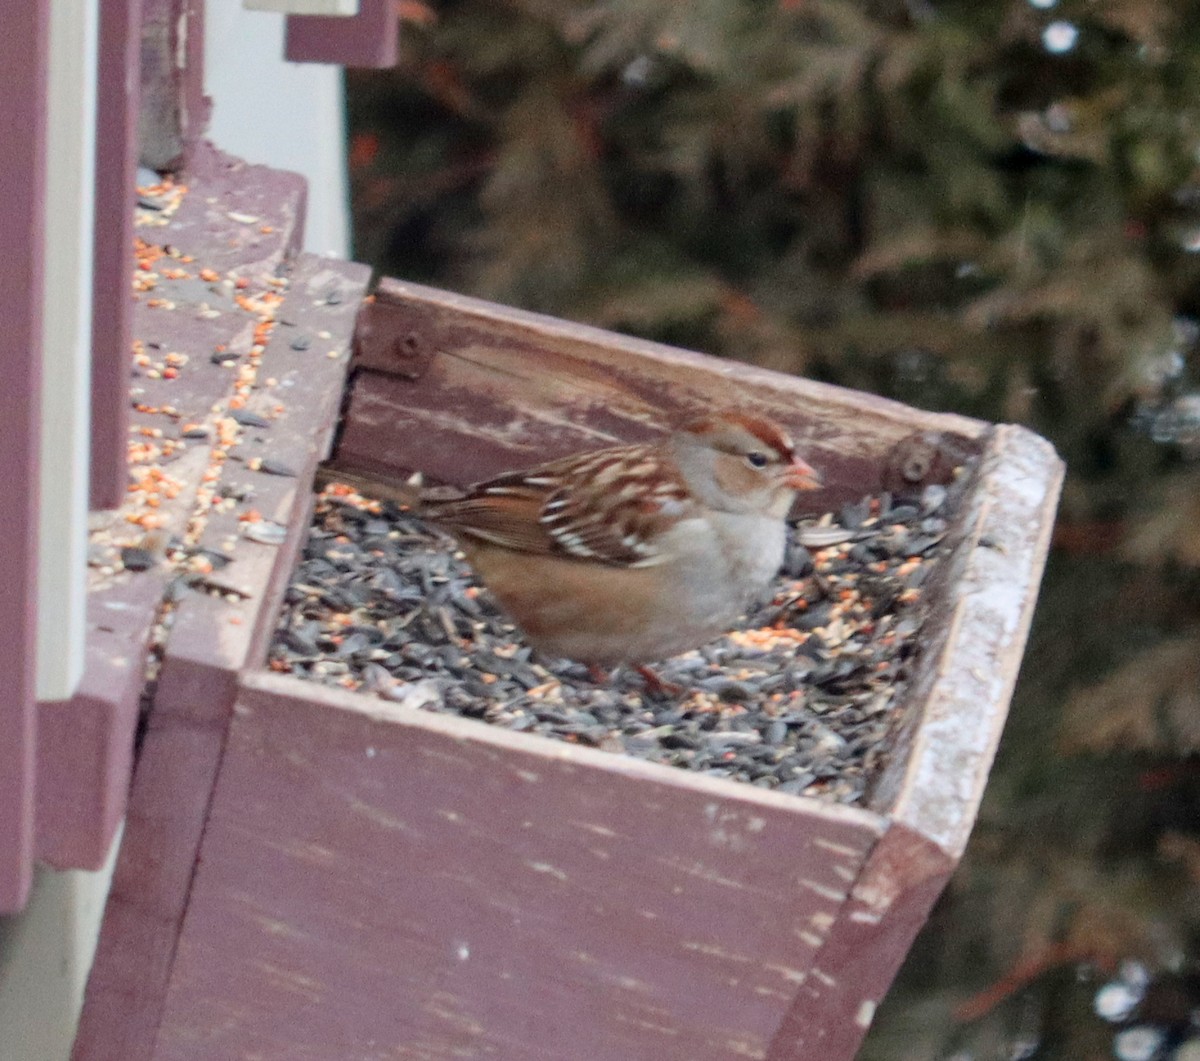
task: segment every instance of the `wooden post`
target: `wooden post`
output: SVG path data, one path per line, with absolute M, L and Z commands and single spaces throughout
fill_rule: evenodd
M 6 250 L 0 257 L 0 358 L 5 384 L 0 389 L 0 422 L 3 426 L 4 503 L 0 505 L 0 541 L 4 542 L 3 570 L 0 574 L 0 801 L 0 913 L 21 908 L 27 895 L 32 872 L 35 724 L 37 555 L 44 247 L 42 234 L 45 203 L 49 1 L 5 0 L 0 38 L 0 64 L 8 87 L 0 96 L 0 128 L 5 144 L 0 156 L 0 238 Z

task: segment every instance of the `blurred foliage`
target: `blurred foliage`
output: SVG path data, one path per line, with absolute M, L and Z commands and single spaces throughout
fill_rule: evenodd
M 1053 559 L 1009 730 L 969 855 L 917 947 L 864 1053 L 865 1058 L 1108 1057 L 1113 1031 L 1091 1014 L 1090 993 L 1125 960 L 1143 962 L 1156 978 L 1184 977 L 1200 955 L 1200 592 L 1200 2 L 1193 0 L 502 0 L 398 0 L 405 23 L 398 69 L 349 75 L 356 254 L 384 272 L 895 397 L 913 404 L 1028 424 L 1053 439 L 1070 468 Z

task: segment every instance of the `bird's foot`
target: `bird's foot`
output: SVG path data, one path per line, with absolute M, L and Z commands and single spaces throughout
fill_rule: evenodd
M 646 690 L 653 695 L 660 695 L 668 697 L 676 697 L 684 692 L 684 687 L 676 683 L 664 679 L 648 666 L 640 665 L 635 668 L 645 681 Z

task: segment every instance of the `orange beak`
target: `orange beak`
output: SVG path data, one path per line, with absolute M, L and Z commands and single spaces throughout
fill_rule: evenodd
M 799 457 L 794 457 L 786 473 L 784 481 L 789 488 L 796 491 L 813 490 L 820 488 L 823 484 L 821 477 L 814 469 Z

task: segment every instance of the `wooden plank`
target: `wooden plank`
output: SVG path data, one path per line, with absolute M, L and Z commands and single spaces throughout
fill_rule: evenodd
M 768 1061 L 806 1061 L 810 1058 L 852 1058 L 906 953 L 961 856 L 975 819 L 1006 716 L 1036 598 L 1064 468 L 1048 442 L 1022 428 L 1002 424 L 986 433 L 983 454 L 949 536 L 953 549 L 928 591 L 930 615 L 922 632 L 922 656 L 900 710 L 907 723 L 896 736 L 888 768 L 871 794 L 871 805 L 890 819 L 889 831 L 871 854 L 847 905 L 771 1047 Z
M 239 486 L 244 499 L 210 512 L 199 545 L 230 557 L 230 562 L 212 575 L 212 584 L 229 592 L 190 596 L 178 608 L 164 660 L 163 682 L 170 683 L 170 669 L 186 661 L 194 667 L 236 672 L 264 658 L 281 600 L 308 529 L 312 482 L 317 463 L 328 455 L 339 413 L 355 319 L 371 273 L 367 266 L 306 255 L 298 257 L 278 325 L 264 352 L 259 374 L 264 381 L 242 411 L 262 416 L 268 427 L 246 431 L 238 456 L 242 469 L 229 469 L 227 479 Z M 261 543 L 246 536 L 245 515 L 252 510 L 287 535 L 280 544 Z M 251 465 L 266 458 L 288 475 L 252 471 Z M 160 694 L 155 706 L 162 710 L 164 702 Z
M 44 701 L 38 704 L 37 770 L 40 781 L 36 804 L 37 858 L 55 867 L 94 869 L 104 864 L 125 809 L 133 761 L 134 739 L 146 676 L 146 659 L 152 624 L 162 600 L 163 581 L 146 571 L 139 576 L 126 576 L 120 585 L 90 594 L 87 616 L 88 638 L 83 678 L 72 699 L 64 701 Z
M 870 1026 L 877 1007 L 958 861 L 927 839 L 901 825 L 892 825 L 872 852 L 839 917 L 838 922 L 820 952 L 769 1048 L 766 1061 L 828 1061 L 853 1058 Z
M 97 215 L 106 219 L 104 224 L 95 226 L 93 256 L 92 369 L 90 480 L 90 504 L 93 509 L 114 509 L 124 498 L 127 479 L 126 452 L 129 424 L 128 388 L 131 357 L 133 302 L 128 283 L 133 266 L 133 198 L 136 179 L 138 106 L 140 96 L 141 0 L 100 0 L 100 11 L 95 198 Z
M 890 816 L 957 859 L 964 849 L 978 809 L 1007 714 L 1036 601 L 1065 467 L 1048 442 L 1024 428 L 1000 424 L 988 433 L 981 458 L 950 535 L 953 550 L 938 573 L 939 586 L 929 588 L 930 615 L 922 632 L 922 659 L 905 696 L 906 731 L 897 737 L 897 750 L 872 797 L 874 806 L 888 806 Z
M 195 848 L 177 840 L 197 834 L 205 827 L 211 784 L 221 753 L 223 724 L 212 726 L 170 724 L 164 728 L 152 722 L 144 740 L 129 805 L 125 836 L 121 846 L 71 1058 L 76 1061 L 149 1061 L 161 1012 L 162 991 L 170 972 L 181 916 L 195 862 Z M 210 684 L 203 699 L 206 703 L 217 699 L 221 691 Z
M 393 0 L 359 0 L 358 13 L 352 17 L 309 15 L 290 15 L 287 20 L 285 54 L 288 61 L 328 63 L 355 68 L 388 68 L 396 65 L 398 58 L 399 21 L 398 6 Z
M 182 424 L 212 424 L 214 407 L 228 406 L 237 372 L 212 362 L 213 349 L 222 344 L 242 354 L 248 349 L 253 319 L 235 305 L 233 289 L 199 279 L 199 269 L 260 279 L 274 274 L 299 241 L 298 220 L 303 208 L 303 185 L 299 178 L 246 164 L 208 149 L 201 157 L 202 170 L 189 177 L 191 189 L 172 216 L 141 210 L 139 232 L 152 242 L 165 241 L 196 262 L 167 259 L 159 268 L 178 267 L 177 280 L 160 273 L 155 291 L 143 294 L 136 304 L 136 334 L 158 361 L 168 353 L 188 358 L 176 379 L 141 372 L 132 382 L 139 410 L 131 416 L 139 438 L 153 438 L 153 431 L 178 440 Z M 37 856 L 59 868 L 96 868 L 103 863 L 124 810 L 151 629 L 175 571 L 160 562 L 146 571 L 112 573 L 96 566 L 89 573 L 84 670 L 76 695 L 69 700 L 43 702 L 40 712 L 46 736 L 37 743 L 38 769 L 44 780 L 37 799 Z M 208 438 L 188 440 L 163 467 L 181 486 L 177 497 L 162 499 L 160 536 L 184 535 L 197 505 L 197 492 L 218 443 L 215 433 Z M 96 516 L 92 530 L 94 543 L 139 544 L 146 533 L 127 520 L 137 514 L 127 507 Z M 130 405 L 131 378 L 125 374 L 123 403 Z
M 761 1057 L 884 823 L 868 812 L 803 800 L 395 705 L 272 675 L 251 675 L 235 711 L 154 1055 L 156 1061 L 252 1056 L 267 1061 L 379 1056 L 420 1058 L 474 1056 L 571 1061 Z
M 961 416 L 923 412 L 879 398 L 410 284 L 385 278 L 360 322 L 353 389 L 337 454 L 338 466 L 393 473 L 418 467 L 434 479 L 462 486 L 464 477 L 485 477 L 586 448 L 653 437 L 673 420 L 723 405 L 749 407 L 778 419 L 793 430 L 806 457 L 824 474 L 826 488 L 803 499 L 814 512 L 880 489 L 948 481 L 955 467 L 977 450 L 984 424 Z
M 192 593 L 179 602 L 169 636 L 130 801 L 128 820 L 74 1053 L 73 1061 L 145 1061 L 153 1047 L 215 780 L 223 752 L 227 723 L 236 690 L 235 676 L 246 664 L 248 653 L 263 651 L 298 549 L 306 536 L 311 477 L 317 461 L 326 455 L 339 406 L 355 315 L 370 273 L 365 266 L 301 255 L 291 273 L 288 294 L 258 369 L 262 382 L 243 411 L 261 416 L 270 426 L 249 431 L 225 480 L 238 488 L 253 485 L 244 502 L 210 513 L 199 545 L 231 556 L 231 563 L 212 574 L 213 594 Z M 240 535 L 241 518 L 251 506 L 289 531 L 283 545 L 260 544 Z M 266 454 L 295 476 L 251 472 L 247 462 Z
M 0 155 L 0 186 L 6 190 L 0 206 L 0 236 L 9 252 L 0 256 L 0 319 L 4 322 L 2 356 L 6 385 L 0 389 L 0 418 L 5 430 L 3 456 L 6 501 L 0 508 L 0 535 L 5 544 L 5 563 L 0 585 L 0 731 L 0 910 L 0 914 L 21 908 L 30 888 L 33 847 L 36 650 L 37 555 L 44 249 L 42 234 L 45 205 L 49 3 L 45 0 L 4 4 L 4 33 L 0 35 L 0 63 L 10 89 L 0 94 L 0 125 L 5 131 L 5 149 Z

